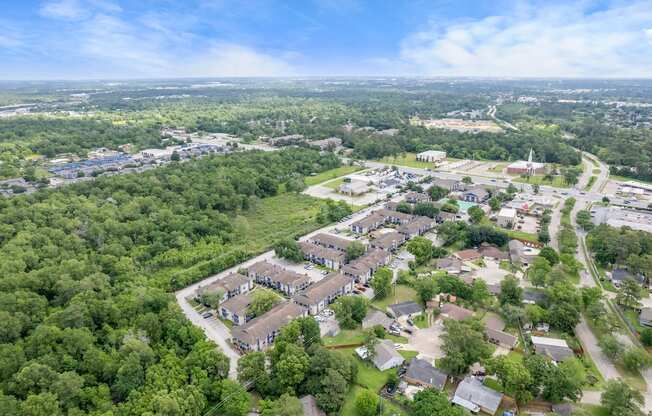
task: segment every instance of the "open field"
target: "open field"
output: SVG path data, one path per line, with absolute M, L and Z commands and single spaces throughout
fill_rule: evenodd
M 324 225 L 316 222 L 315 218 L 321 206 L 326 202 L 303 194 L 286 193 L 277 196 L 260 200 L 256 206 L 244 215 L 249 228 L 246 233 L 240 233 L 244 236 L 243 243 L 247 249 L 258 253 L 268 248 L 278 241 L 284 238 L 304 235 Z
M 322 172 L 314 176 L 310 176 L 305 178 L 305 182 L 307 186 L 316 185 L 327 181 L 333 179 L 346 175 L 350 174 L 357 171 L 364 169 L 359 166 L 342 166 L 340 167 Z
M 388 306 L 392 304 L 399 303 L 407 301 L 412 301 L 419 302 L 418 296 L 415 290 L 407 286 L 403 285 L 395 285 L 395 289 L 391 295 L 384 299 L 372 302 L 372 306 L 373 306 L 384 312 Z
M 512 179 L 512 182 L 519 183 L 524 183 L 532 185 L 542 185 L 555 187 L 560 188 L 567 188 L 570 186 L 565 183 L 562 176 L 554 176 L 552 181 L 545 180 L 543 175 L 536 175 L 528 178 L 524 178 L 519 176 Z

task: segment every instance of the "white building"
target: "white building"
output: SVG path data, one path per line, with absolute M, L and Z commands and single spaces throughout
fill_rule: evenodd
M 367 183 L 359 181 L 352 181 L 347 183 L 343 183 L 339 188 L 339 192 L 350 196 L 361 195 L 370 191 L 370 189 Z
M 516 221 L 517 217 L 517 213 L 516 209 L 512 208 L 502 208 L 499 212 L 497 216 L 497 224 L 502 227 L 509 229 L 512 229 Z
M 415 160 L 424 162 L 435 163 L 441 162 L 446 159 L 447 155 L 445 151 L 428 150 L 417 154 Z

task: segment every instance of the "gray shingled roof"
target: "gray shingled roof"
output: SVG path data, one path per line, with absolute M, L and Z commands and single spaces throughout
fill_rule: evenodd
M 444 387 L 447 380 L 447 375 L 436 368 L 431 364 L 428 361 L 416 358 L 411 360 L 405 375 L 407 378 L 419 381 L 420 383 L 429 385 L 437 389 L 442 390 Z
M 496 412 L 502 400 L 503 394 L 496 391 L 483 385 L 481 381 L 471 377 L 467 377 L 459 384 L 455 392 L 455 396 L 488 410 L 493 414 Z

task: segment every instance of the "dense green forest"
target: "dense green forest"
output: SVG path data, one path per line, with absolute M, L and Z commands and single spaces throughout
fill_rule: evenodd
M 210 402 L 216 402 L 231 385 L 221 381 L 228 372 L 228 359 L 182 316 L 169 291 L 233 265 L 270 244 L 267 235 L 286 238 L 318 226 L 314 219 L 322 202 L 282 193 L 290 179 L 339 166 L 335 156 L 302 149 L 278 152 L 254 152 L 206 158 L 181 164 L 176 163 L 140 174 L 109 177 L 56 190 L 44 190 L 31 195 L 0 200 L 0 355 L 0 415 L 154 415 L 202 415 Z M 261 223 L 256 211 L 277 198 L 285 199 L 274 203 L 300 210 L 303 202 L 307 213 L 299 212 L 295 223 L 291 215 L 274 218 L 274 224 Z M 262 234 L 260 242 L 251 240 Z

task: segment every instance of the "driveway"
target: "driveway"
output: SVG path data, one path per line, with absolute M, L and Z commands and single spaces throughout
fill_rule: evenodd
M 441 351 L 441 346 L 443 342 L 440 337 L 444 330 L 442 320 L 437 320 L 431 327 L 422 329 L 416 329 L 415 331 L 410 337 L 405 349 L 419 352 L 418 358 L 420 358 L 432 360 L 445 357 L 445 354 Z

